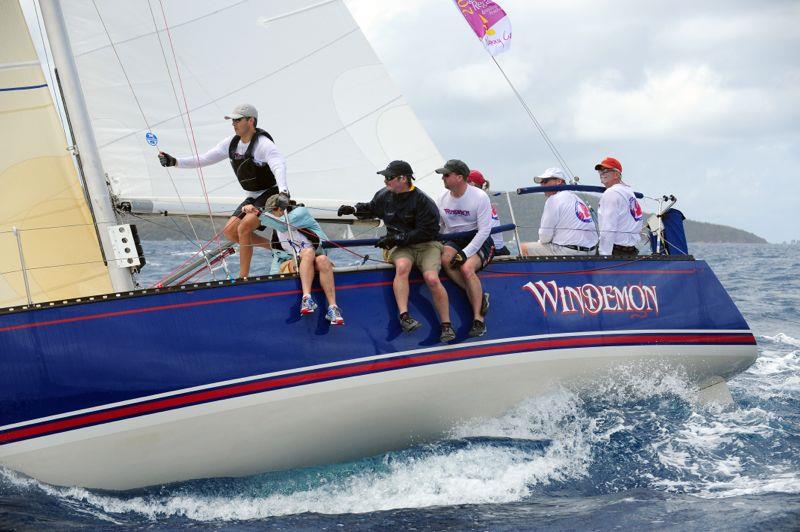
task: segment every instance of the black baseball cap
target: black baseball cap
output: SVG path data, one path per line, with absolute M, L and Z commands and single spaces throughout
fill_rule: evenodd
M 382 175 L 387 178 L 392 178 L 403 175 L 408 176 L 414 179 L 412 167 L 406 161 L 398 160 L 390 162 L 385 169 L 375 173 Z
M 443 167 L 435 170 L 436 173 L 441 174 L 446 174 L 452 172 L 465 177 L 465 178 L 469 176 L 470 170 L 468 166 L 463 161 L 455 159 L 451 159 L 446 162 Z

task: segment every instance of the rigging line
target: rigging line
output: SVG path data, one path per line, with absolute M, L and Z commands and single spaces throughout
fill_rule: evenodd
M 179 233 L 190 243 L 198 247 L 200 246 L 199 239 L 196 241 L 192 241 L 191 236 L 189 235 L 179 227 L 174 219 L 170 218 L 170 220 L 173 224 L 173 226 L 158 223 L 145 217 L 132 212 L 124 213 L 128 216 L 163 229 Z
M 158 0 L 161 8 L 162 15 L 164 22 L 165 31 L 167 35 L 175 66 L 188 123 L 192 141 L 192 145 L 194 149 L 194 154 L 199 164 L 199 153 L 191 119 L 189 112 L 188 104 L 180 72 L 180 68 L 177 60 L 177 56 L 171 34 L 162 0 Z M 202 169 L 198 163 L 198 172 L 201 185 L 208 209 L 209 218 L 214 226 L 212 210 Z M 218 233 L 214 236 L 218 244 L 221 242 Z
M 200 110 L 237 93 L 244 89 L 267 79 L 297 64 L 298 64 L 355 33 L 359 32 L 359 27 L 350 30 L 301 57 L 282 66 L 266 74 L 200 105 L 190 109 L 192 112 Z M 134 135 L 139 134 L 141 130 L 128 133 L 107 142 L 99 147 L 106 147 Z M 154 126 L 159 126 L 177 117 L 172 116 L 152 124 Z M 168 27 L 165 26 L 165 31 L 170 39 L 171 44 L 171 35 Z
M 125 78 L 127 84 L 135 101 L 140 114 L 148 130 L 152 129 L 149 121 L 134 88 L 117 48 L 111 36 L 106 23 L 95 0 L 91 0 L 93 5 L 114 54 Z M 170 172 L 167 171 L 170 181 L 181 204 L 184 208 L 183 201 L 172 177 Z M 190 226 L 195 236 L 196 242 L 199 242 L 199 238 L 190 219 L 189 222 Z M 155 19 L 153 19 L 156 30 L 157 26 L 155 23 Z
M 367 118 L 377 112 L 403 98 L 402 95 L 398 95 L 398 96 L 389 101 L 382 104 L 378 107 L 367 112 L 361 116 L 343 125 L 339 128 L 317 139 L 312 142 L 293 151 L 284 155 L 287 160 L 291 157 L 296 155 L 332 137 L 346 131 L 351 126 Z M 225 183 L 215 188 L 209 190 L 210 195 L 211 194 L 231 185 L 234 181 L 226 181 Z
M 549 137 L 544 129 L 538 121 L 530 108 L 520 94 L 494 56 L 491 56 L 492 60 L 499 70 L 522 105 L 553 154 L 557 160 L 567 171 L 570 176 L 574 178 L 574 175 L 565 160 Z
M 223 11 L 234 8 L 242 4 L 248 3 L 250 0 L 242 0 L 235 3 L 204 14 L 175 25 L 173 28 L 181 27 L 215 15 Z M 116 42 L 118 44 L 124 44 L 143 38 L 150 36 L 152 32 L 142 34 L 122 40 Z M 108 47 L 106 46 L 99 46 L 99 47 L 87 50 L 79 53 L 75 55 L 76 58 L 96 52 L 100 51 Z
M 180 103 L 166 55 L 156 19 L 150 0 L 147 2 L 153 24 L 158 41 L 167 74 L 170 81 L 170 87 L 171 87 L 183 126 L 184 133 L 186 137 L 187 144 L 191 144 L 188 133 L 186 121 L 183 115 L 180 111 Z M 182 208 L 186 213 L 186 217 L 195 238 L 195 244 L 200 246 L 200 238 L 184 204 L 183 198 L 180 193 L 170 170 L 166 168 L 168 177 Z M 216 232 L 214 225 L 212 219 L 212 229 Z M 209 268 L 212 266 L 208 263 Z

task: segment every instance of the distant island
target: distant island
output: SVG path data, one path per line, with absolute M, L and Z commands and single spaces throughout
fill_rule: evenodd
M 750 243 L 767 244 L 767 240 L 752 233 L 743 230 L 728 226 L 695 221 L 687 219 L 684 223 L 685 230 L 688 241 L 694 243 Z
M 765 239 L 746 231 L 728 226 L 701 222 L 687 219 L 684 223 L 687 240 L 693 243 L 754 243 L 763 244 L 768 243 Z M 136 224 L 142 240 L 178 240 L 189 239 L 192 232 L 185 216 L 172 215 L 167 218 L 153 215 L 131 217 L 127 222 Z M 539 195 L 513 196 L 512 201 L 520 234 L 523 241 L 534 241 L 538 239 L 538 229 L 545 199 Z M 211 239 L 215 232 L 207 217 L 195 216 L 192 222 L 201 240 Z M 496 205 L 502 223 L 511 223 L 511 218 L 505 195 L 492 197 L 492 202 Z M 325 228 L 331 238 L 341 239 L 346 237 L 345 226 L 340 224 L 325 224 Z M 215 219 L 216 232 L 227 222 L 227 217 L 219 217 Z M 598 201 L 591 197 L 589 202 L 596 211 Z M 510 240 L 512 234 L 506 233 L 505 240 Z

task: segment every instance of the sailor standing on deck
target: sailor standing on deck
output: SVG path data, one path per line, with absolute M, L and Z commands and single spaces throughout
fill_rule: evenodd
M 489 307 L 489 293 L 483 293 L 481 282 L 477 275 L 493 258 L 495 247 L 491 237 L 492 219 L 491 203 L 486 192 L 468 184 L 469 168 L 463 161 L 453 159 L 447 161 L 443 167 L 436 170 L 442 177 L 445 191 L 439 198 L 438 204 L 443 227 L 442 234 L 468 232 L 469 236 L 446 241 L 442 255 L 442 265 L 449 277 L 465 291 L 473 312 L 473 322 L 468 335 L 472 337 L 484 336 L 486 329 L 484 317 Z
M 236 106 L 226 120 L 231 120 L 235 135 L 222 140 L 212 149 L 196 158 L 192 157 L 176 158 L 164 152 L 159 152 L 159 161 L 163 167 L 192 168 L 209 166 L 228 158 L 241 187 L 247 192 L 247 196 L 234 212 L 225 227 L 224 234 L 226 238 L 239 244 L 240 260 L 240 277 L 248 277 L 254 246 L 270 249 L 270 243 L 267 239 L 253 232 L 261 226 L 258 216 L 266 201 L 272 195 L 280 193 L 288 198 L 288 188 L 286 178 L 286 164 L 283 156 L 276 147 L 270 134 L 257 127 L 258 113 L 255 107 L 249 104 L 242 104 Z
M 642 209 L 635 196 L 631 187 L 622 181 L 622 165 L 616 158 L 607 157 L 594 167 L 598 171 L 601 183 L 606 189 L 599 202 L 598 217 L 600 234 L 599 245 L 599 255 L 632 256 L 638 255 L 637 245 L 641 239 L 640 234 L 643 223 Z
M 539 228 L 539 242 L 521 243 L 522 254 L 528 256 L 573 255 L 593 255 L 597 249 L 598 239 L 590 210 L 586 204 L 570 190 L 543 192 L 546 198 Z M 534 177 L 534 182 L 543 186 L 558 186 L 567 184 L 567 176 L 561 168 L 547 168 L 541 175 Z

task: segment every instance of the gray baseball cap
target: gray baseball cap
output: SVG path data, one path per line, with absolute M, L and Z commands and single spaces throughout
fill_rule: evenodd
M 443 167 L 436 169 L 435 172 L 439 174 L 446 174 L 452 172 L 465 177 L 465 178 L 469 176 L 470 170 L 468 166 L 463 161 L 455 159 L 451 159 L 446 162 Z
M 238 119 L 244 117 L 249 117 L 258 118 L 258 112 L 254 106 L 250 104 L 238 104 L 233 110 L 230 115 L 224 116 L 225 120 Z

